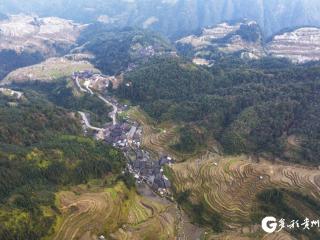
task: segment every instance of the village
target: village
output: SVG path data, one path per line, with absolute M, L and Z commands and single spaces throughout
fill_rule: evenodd
M 154 192 L 163 197 L 171 198 L 171 184 L 168 178 L 165 174 L 165 168 L 174 165 L 174 160 L 169 156 L 163 155 L 158 159 L 142 148 L 143 129 L 140 124 L 126 117 L 120 120 L 117 116 L 124 111 L 128 110 L 128 106 L 121 104 L 115 99 L 109 96 L 103 96 L 93 91 L 106 91 L 109 85 L 115 78 L 104 76 L 87 71 L 73 73 L 72 77 L 80 91 L 90 94 L 97 94 L 98 97 L 108 105 L 112 106 L 113 110 L 109 114 L 109 115 L 113 122 L 106 123 L 103 128 L 91 126 L 87 114 L 79 111 L 82 121 L 83 129 L 85 134 L 88 134 L 89 130 L 93 133 L 94 137 L 98 140 L 103 141 L 122 151 L 128 160 L 126 172 L 127 170 L 135 179 L 137 184 L 147 184 Z

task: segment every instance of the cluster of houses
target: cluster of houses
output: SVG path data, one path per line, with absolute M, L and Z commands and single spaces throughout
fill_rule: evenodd
M 150 155 L 148 152 L 139 149 L 136 154 L 138 155 L 135 160 L 131 162 L 131 164 L 129 167 L 129 171 L 133 174 L 139 184 L 140 183 L 145 182 L 156 192 L 163 196 L 170 194 L 171 183 L 167 177 L 164 173 L 164 168 L 166 165 L 170 165 L 174 163 L 173 159 L 168 156 L 163 156 L 157 161 L 152 161 Z
M 135 157 L 128 162 L 127 168 L 129 172 L 133 175 L 139 185 L 143 182 L 148 184 L 153 190 L 163 196 L 169 195 L 170 193 L 171 184 L 169 180 L 165 175 L 164 170 L 165 166 L 169 166 L 173 164 L 174 160 L 168 156 L 163 156 L 158 160 L 153 160 L 149 152 L 145 151 L 141 149 L 142 133 L 142 129 L 137 123 L 128 121 L 123 121 L 114 125 L 110 125 L 105 128 L 104 138 L 107 143 L 112 145 L 115 147 L 121 149 L 127 156 L 130 152 L 134 151 Z
M 153 160 L 149 152 L 145 151 L 141 148 L 142 132 L 142 128 L 136 123 L 128 121 L 123 121 L 113 125 L 109 124 L 105 129 L 104 134 L 104 139 L 108 144 L 112 145 L 117 148 L 121 149 L 127 156 L 130 152 L 134 151 L 135 157 L 128 162 L 127 168 L 129 172 L 133 175 L 139 185 L 143 182 L 148 184 L 153 190 L 163 196 L 169 195 L 170 193 L 171 184 L 169 180 L 165 175 L 164 170 L 165 166 L 169 166 L 173 164 L 174 160 L 168 156 L 163 156 L 157 161 Z
M 84 70 L 86 71 L 82 71 L 74 72 L 72 76 L 73 79 L 80 79 L 83 83 L 84 86 L 88 89 L 88 88 L 97 90 L 98 91 L 102 91 L 108 88 L 110 84 L 116 80 L 114 76 L 105 76 L 101 74 L 95 72 L 91 70 Z
M 121 150 L 128 158 L 127 170 L 134 176 L 138 184 L 146 183 L 156 192 L 163 196 L 168 196 L 170 193 L 171 184 L 164 172 L 166 165 L 170 165 L 174 163 L 173 159 L 168 156 L 162 156 L 159 160 L 154 160 L 147 151 L 145 151 L 141 148 L 142 134 L 143 130 L 139 124 L 129 119 L 114 121 L 105 125 L 103 128 L 98 128 L 91 126 L 84 112 L 82 114 L 84 129 L 90 128 L 96 132 L 95 139 L 103 140 L 109 144 Z M 91 93 L 95 83 L 101 81 L 103 77 L 94 73 L 91 71 L 83 71 L 81 72 L 75 72 L 72 76 L 81 89 L 82 87 L 78 80 L 81 79 L 83 86 L 87 89 L 83 89 L 84 92 Z M 100 97 L 101 99 L 109 104 L 114 106 L 116 113 L 126 110 L 127 106 L 120 104 L 114 99 L 110 97 Z M 152 49 L 146 49 L 146 51 L 150 51 L 150 55 L 152 53 Z M 128 157 L 133 155 L 133 158 Z
M 119 148 L 123 150 L 125 150 L 131 146 L 131 144 L 140 145 L 140 140 L 142 132 L 143 131 L 137 127 L 139 126 L 135 125 L 132 125 L 126 122 L 120 122 L 115 125 L 111 125 L 105 129 L 104 138 L 107 143 Z

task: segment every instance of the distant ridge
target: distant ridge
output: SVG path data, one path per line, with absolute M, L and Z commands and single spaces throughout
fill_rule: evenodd
M 56 16 L 81 22 L 87 23 L 99 20 L 109 24 L 114 24 L 124 26 L 137 26 L 156 30 L 172 38 L 177 39 L 189 34 L 198 29 L 225 21 L 232 21 L 236 19 L 247 19 L 256 21 L 261 27 L 264 35 L 269 37 L 285 28 L 290 28 L 298 26 L 320 26 L 320 1 L 316 0 L 279 0 L 275 1 L 257 0 L 194 0 L 190 1 L 182 0 L 164 0 L 160 1 L 148 0 L 112 0 L 104 1 L 96 0 L 86 1 L 72 0 L 68 1 L 64 0 L 55 0 L 54 6 L 47 0 L 35 0 L 23 1 L 2 0 L 0 6 L 0 12 L 7 13 L 35 13 L 41 16 Z

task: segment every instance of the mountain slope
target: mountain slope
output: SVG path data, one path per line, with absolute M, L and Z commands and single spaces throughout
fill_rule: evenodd
M 320 28 L 304 27 L 306 28 L 299 28 L 292 31 L 289 31 L 282 34 L 275 35 L 271 41 L 267 44 L 266 48 L 268 53 L 274 56 L 279 57 L 283 57 L 288 58 L 295 62 L 305 62 L 309 61 L 320 60 Z
M 21 97 L 11 96 L 0 92 L 0 176 L 0 227 L 0 239 L 42 239 L 52 233 L 62 214 L 58 209 L 55 193 L 61 189 L 67 189 L 71 186 L 88 182 L 92 179 L 102 179 L 109 173 L 118 176 L 125 163 L 125 159 L 121 152 L 101 142 L 97 142 L 89 138 L 82 137 L 81 124 L 76 115 L 48 101 L 44 96 L 33 91 L 24 90 Z
M 79 47 L 72 52 L 88 53 L 96 56 L 93 60 L 94 65 L 102 71 L 108 74 L 115 74 L 128 68 L 140 62 L 142 62 L 154 56 L 165 54 L 173 54 L 173 47 L 166 39 L 156 33 L 146 30 L 133 28 L 129 27 L 117 29 L 111 29 L 103 24 L 92 24 L 84 31 L 82 33 L 78 40 Z
M 257 59 L 268 55 L 274 57 L 290 59 L 292 62 L 301 63 L 320 60 L 320 28 L 312 27 L 305 27 L 290 29 L 283 29 L 280 33 L 276 34 L 268 41 L 263 38 L 260 28 L 255 22 L 251 21 L 241 22 L 229 23 L 225 22 L 209 28 L 204 28 L 200 34 L 188 36 L 176 41 L 177 48 L 181 54 L 193 58 L 194 62 L 200 65 L 209 65 L 212 61 L 220 58 L 226 55 L 238 56 L 242 58 Z
M 83 26 L 74 23 L 70 21 L 54 17 L 40 18 L 32 16 L 20 15 L 13 15 L 7 20 L 0 21 L 0 50 L 5 49 L 10 49 L 18 52 L 27 51 L 38 51 L 46 56 L 54 55 L 58 53 L 65 52 L 74 44 Z
M 127 98 L 141 107 L 151 116 L 159 121 L 174 121 L 178 123 L 182 122 L 206 128 L 207 138 L 213 137 L 221 143 L 226 153 L 235 154 L 245 153 L 256 154 L 266 153 L 272 158 L 279 156 L 290 161 L 308 162 L 315 165 L 319 165 L 320 147 L 319 125 L 317 119 L 320 113 L 319 108 L 319 66 L 302 67 L 294 65 L 274 59 L 266 59 L 249 62 L 242 62 L 233 58 L 229 60 L 222 59 L 206 70 L 178 59 L 155 59 L 125 75 L 123 85 L 118 89 L 119 96 Z M 196 135 L 189 134 L 190 141 L 179 140 L 186 143 L 199 142 Z
M 291 27 L 309 25 L 320 25 L 320 2 L 316 0 L 275 0 L 271 1 L 257 0 L 196 0 L 192 1 L 178 0 L 164 0 L 160 1 L 146 0 L 114 0 L 104 1 L 94 0 L 89 2 L 84 0 L 73 0 L 69 1 L 61 0 L 56 0 L 54 6 L 49 1 L 33 0 L 25 2 L 8 0 L 3 0 L 0 6 L 0 11 L 7 13 L 16 13 L 23 12 L 49 16 L 58 16 L 83 22 L 89 22 L 99 19 L 109 23 L 115 23 L 125 26 L 129 25 L 136 26 L 142 26 L 158 30 L 172 37 L 178 37 L 203 27 L 213 25 L 225 21 L 246 18 L 250 20 L 254 20 L 262 27 L 264 34 L 269 36 L 284 28 Z
M 237 54 L 242 57 L 251 58 L 259 58 L 265 55 L 262 34 L 258 25 L 252 21 L 245 22 L 241 22 L 232 24 L 230 23 L 222 23 L 210 28 L 204 28 L 200 35 L 191 35 L 181 39 L 176 42 L 178 50 L 184 55 L 196 57 L 194 60 L 195 62 L 199 59 L 207 59 L 212 60 L 224 54 Z
M 82 25 L 76 24 L 71 21 L 53 17 L 44 18 L 22 15 L 14 15 L 7 19 L 0 21 L 0 79 L 4 77 L 9 72 L 17 68 L 37 63 L 49 57 L 65 54 L 73 47 L 83 27 Z

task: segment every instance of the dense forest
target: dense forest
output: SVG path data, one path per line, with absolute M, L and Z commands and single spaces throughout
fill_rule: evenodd
M 120 97 L 127 98 L 140 105 L 150 115 L 159 121 L 171 120 L 205 126 L 209 135 L 221 143 L 226 153 L 231 154 L 245 153 L 258 155 L 267 153 L 272 157 L 280 157 L 292 161 L 304 161 L 314 164 L 319 164 L 320 150 L 320 125 L 318 120 L 320 116 L 320 66 L 314 63 L 302 66 L 292 64 L 285 60 L 268 58 L 255 61 L 247 61 L 230 57 L 222 58 L 211 67 L 199 67 L 179 58 L 159 57 L 145 64 L 126 74 L 124 82 L 117 92 Z
M 41 95 L 27 89 L 20 100 L 0 95 L 0 223 L 0 239 L 12 240 L 21 239 L 26 239 L 30 240 L 41 239 L 51 233 L 59 211 L 55 204 L 55 192 L 64 187 L 85 183 L 92 179 L 101 178 L 110 174 L 119 175 L 126 162 L 121 152 L 103 143 L 82 136 L 81 127 L 75 115 L 63 108 L 57 106 Z
M 319 216 L 320 212 L 320 204 L 314 199 L 306 195 L 299 193 L 283 189 L 271 188 L 257 193 L 256 198 L 256 205 L 252 208 L 251 217 L 253 223 L 258 223 L 266 216 L 274 216 L 278 219 L 286 219 L 287 221 L 294 220 L 299 220 L 300 223 L 303 223 L 307 215 L 311 218 L 313 216 Z M 319 233 L 316 229 L 312 229 L 309 231 L 298 229 L 296 229 L 291 232 L 298 239 L 304 239 L 303 235 L 308 236 L 309 239 L 319 239 Z
M 161 36 L 159 34 L 145 30 L 138 29 L 129 27 L 121 29 L 111 29 L 102 24 L 93 24 L 86 29 L 81 35 L 78 40 L 78 44 L 84 46 L 84 50 L 92 53 L 96 56 L 93 62 L 97 68 L 108 74 L 116 74 L 127 69 L 131 65 L 142 61 L 156 54 L 160 54 L 170 52 L 172 48 L 169 42 Z
M 17 51 L 7 49 L 9 50 L 3 49 L 5 50 L 0 50 L 0 80 L 4 78 L 7 74 L 16 69 L 19 68 L 31 65 L 36 64 L 44 60 L 44 58 L 41 53 L 37 52 L 33 52 L 23 51 L 20 53 L 15 52 Z M 1 15 L 0 18 L 1 20 Z
M 80 94 L 76 93 L 73 87 L 68 80 L 64 79 L 59 79 L 58 81 L 50 83 L 44 83 L 40 81 L 34 81 L 14 84 L 14 87 L 22 91 L 28 89 L 32 91 L 36 91 L 44 96 L 49 100 L 56 105 L 66 109 L 73 112 L 82 111 L 88 113 L 90 117 L 90 122 L 95 126 L 101 127 L 108 122 L 112 121 L 108 115 L 110 111 L 112 111 L 111 107 L 103 103 L 96 95 Z

